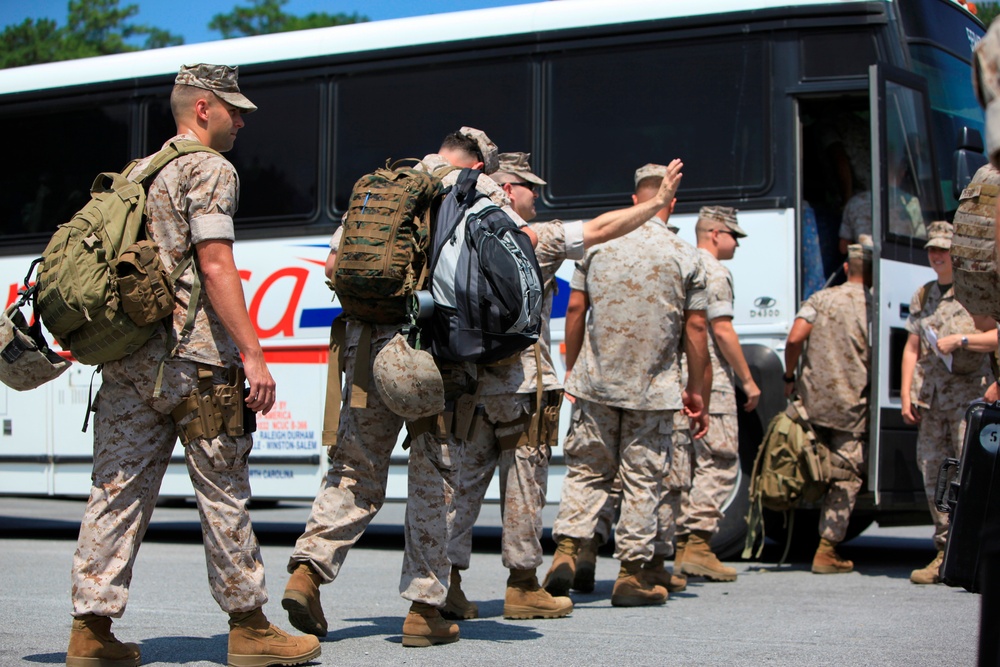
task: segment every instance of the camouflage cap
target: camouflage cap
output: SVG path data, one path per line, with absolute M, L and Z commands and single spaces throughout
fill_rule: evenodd
M 935 221 L 930 224 L 927 229 L 928 239 L 923 248 L 938 248 L 947 250 L 951 250 L 952 238 L 954 234 L 954 228 L 952 224 L 945 221 Z
M 709 220 L 721 223 L 738 238 L 742 238 L 747 236 L 746 232 L 739 226 L 737 219 L 738 210 L 732 207 L 718 206 L 704 206 L 699 211 L 699 220 Z
M 532 172 L 529 163 L 530 153 L 516 152 L 511 153 L 503 153 L 499 155 L 498 160 L 499 165 L 497 170 L 492 176 L 493 180 L 499 183 L 509 183 L 508 177 L 512 176 L 532 184 L 541 185 L 546 185 L 546 182 Z
M 652 177 L 658 177 L 662 179 L 667 173 L 667 168 L 666 166 L 653 163 L 647 163 L 636 170 L 634 176 L 634 185 L 637 186 L 644 179 Z
M 478 146 L 484 162 L 483 173 L 488 175 L 494 173 L 498 168 L 498 151 L 497 147 L 484 132 L 478 129 L 466 126 L 463 126 L 458 133 L 475 141 Z
M 409 421 L 435 415 L 444 411 L 445 403 L 443 379 L 433 357 L 426 351 L 414 349 L 402 335 L 396 334 L 377 354 L 373 364 L 373 379 L 380 397 L 390 410 Z
M 872 237 L 868 235 L 859 235 L 858 242 L 848 246 L 848 260 L 860 259 L 866 262 L 871 262 L 873 253 Z
M 211 91 L 224 101 L 239 109 L 244 113 L 249 113 L 257 110 L 257 106 L 241 93 L 237 82 L 238 74 L 238 67 L 200 63 L 182 66 L 175 80 L 175 85 L 187 85 Z

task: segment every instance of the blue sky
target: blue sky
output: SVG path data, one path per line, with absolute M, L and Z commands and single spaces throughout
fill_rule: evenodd
M 208 30 L 207 25 L 214 15 L 231 11 L 236 5 L 249 6 L 250 0 L 120 0 L 119 6 L 138 5 L 140 10 L 132 22 L 158 27 L 183 36 L 186 43 L 204 42 L 222 38 L 217 32 Z M 525 3 L 538 0 L 291 0 L 283 8 L 286 13 L 302 15 L 312 12 L 343 13 L 359 13 L 376 20 Z M 62 25 L 67 17 L 68 0 L 0 0 L 0 26 L 20 23 L 29 18 L 35 19 L 48 18 Z

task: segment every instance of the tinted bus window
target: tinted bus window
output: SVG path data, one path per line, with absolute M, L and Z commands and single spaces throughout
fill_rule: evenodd
M 129 159 L 129 108 L 127 104 L 96 104 L 92 106 L 63 108 L 57 112 L 32 112 L 2 117 L 11 158 L 0 162 L 0 222 L 4 237 L 22 237 L 51 234 L 58 225 L 68 221 L 89 199 L 89 192 L 96 176 L 103 171 L 120 171 Z
M 759 39 L 681 43 L 615 51 L 595 51 L 551 58 L 547 71 L 547 113 L 543 135 L 549 139 L 544 177 L 550 182 L 546 194 L 554 202 L 581 202 L 626 203 L 632 191 L 632 174 L 636 168 L 647 162 L 665 163 L 678 156 L 686 162 L 680 199 L 744 195 L 762 192 L 768 185 L 770 170 L 768 91 L 768 51 Z
M 868 76 L 868 65 L 876 64 L 877 58 L 874 36 L 867 32 L 846 32 L 842 33 L 822 34 L 809 33 L 801 41 L 803 72 L 803 78 L 808 79 L 849 76 Z
M 257 111 L 244 117 L 245 127 L 240 130 L 234 148 L 225 156 L 234 164 L 239 174 L 241 187 L 239 207 L 235 223 L 268 220 L 298 220 L 311 218 L 317 212 L 321 143 L 320 138 L 321 86 L 317 83 L 304 83 L 255 85 L 251 79 L 241 80 L 241 88 L 258 107 Z M 155 151 L 175 133 L 175 125 L 169 110 L 168 97 L 162 97 L 151 103 L 148 112 L 147 151 Z
M 502 151 L 530 151 L 533 68 L 529 61 L 505 61 L 370 74 L 347 78 L 337 83 L 334 122 L 335 150 L 334 209 L 344 211 L 353 184 L 362 175 L 385 165 L 387 159 L 420 158 L 437 150 L 444 136 L 466 125 L 484 130 Z

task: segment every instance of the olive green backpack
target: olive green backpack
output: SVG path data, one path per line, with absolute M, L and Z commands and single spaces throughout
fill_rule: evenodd
M 145 238 L 145 219 L 146 188 L 161 169 L 180 156 L 197 152 L 219 153 L 195 141 L 182 140 L 174 142 L 154 155 L 142 172 L 129 178 L 138 161 L 130 162 L 121 173 L 108 172 L 98 175 L 91 190 L 91 199 L 70 221 L 59 226 L 43 253 L 37 276 L 37 309 L 43 323 L 61 345 L 82 363 L 96 365 L 124 357 L 141 347 L 155 332 L 159 322 L 170 315 L 174 308 L 173 286 L 176 280 L 193 262 L 192 252 L 168 275 L 159 257 L 157 246 Z M 201 290 L 196 270 L 185 331 L 193 327 L 194 309 Z

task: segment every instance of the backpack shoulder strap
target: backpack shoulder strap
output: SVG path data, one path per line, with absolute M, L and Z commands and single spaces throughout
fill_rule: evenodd
M 200 152 L 207 152 L 221 157 L 220 153 L 196 141 L 183 139 L 171 142 L 165 147 L 152 156 L 145 168 L 132 180 L 143 185 L 152 178 L 169 163 L 175 159 L 184 155 Z M 128 171 L 123 173 L 129 174 L 135 166 L 136 160 L 126 167 Z
M 930 289 L 936 281 L 932 280 L 924 284 L 919 290 L 919 301 L 922 311 L 925 307 L 928 299 L 929 299 Z

